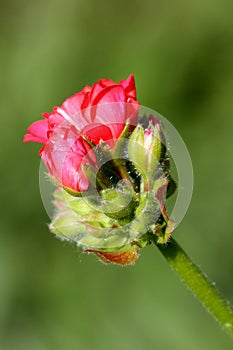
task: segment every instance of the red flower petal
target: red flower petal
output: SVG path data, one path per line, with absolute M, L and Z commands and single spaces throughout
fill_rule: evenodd
M 90 102 L 92 106 L 96 105 L 100 103 L 111 103 L 122 102 L 126 102 L 126 97 L 124 88 L 120 85 L 114 85 L 103 88 L 100 89 L 100 87 L 99 83 L 98 83 L 93 86 L 93 88 L 91 94 Z
M 107 125 L 111 130 L 114 140 L 117 141 L 123 130 L 127 121 L 130 121 L 131 124 L 136 125 L 137 113 L 139 109 L 139 105 L 136 103 L 129 104 L 124 101 L 119 101 L 116 103 L 107 103 L 103 104 L 99 103 L 93 111 L 94 115 L 93 122 L 105 125 Z M 106 96 L 105 99 L 113 97 L 113 91 L 109 92 L 109 96 Z
M 102 124 L 91 124 L 93 125 L 89 125 L 82 130 L 82 134 L 86 136 L 92 143 L 98 145 L 101 140 L 104 141 L 112 140 L 113 138 L 113 136 L 111 130 L 112 129 L 107 126 Z
M 130 98 L 136 99 L 136 93 L 135 80 L 133 75 L 131 74 L 128 78 L 127 80 L 121 80 L 120 83 L 124 88 L 126 93 L 127 97 Z
M 74 127 L 67 122 L 58 127 L 49 140 L 42 153 L 42 158 L 50 173 L 65 187 L 78 192 L 88 190 L 89 183 L 82 170 L 82 164 L 96 164 L 95 157 L 90 147 L 83 139 Z
M 89 87 L 85 87 L 81 92 L 79 92 L 68 98 L 64 101 L 61 107 L 68 115 L 72 118 L 79 112 L 82 107 L 83 109 L 83 104 L 85 100 L 85 96 L 89 94 L 87 93 L 91 90 L 90 89 Z M 84 109 L 86 107 L 85 105 Z M 84 92 L 85 90 L 85 94 Z
M 40 120 L 31 124 L 31 125 L 28 129 L 29 134 L 26 134 L 24 137 L 23 141 L 26 142 L 33 142 L 46 143 L 48 139 L 47 136 L 48 128 L 48 124 L 47 120 Z

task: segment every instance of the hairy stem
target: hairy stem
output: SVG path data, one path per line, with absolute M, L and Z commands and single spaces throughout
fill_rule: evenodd
M 167 245 L 156 244 L 158 248 L 165 258 L 169 264 L 177 273 L 186 286 L 188 287 L 202 304 L 214 317 L 227 332 L 233 335 L 233 311 L 229 304 L 221 295 L 214 286 L 201 271 L 192 261 L 189 257 L 179 245 L 172 237 Z

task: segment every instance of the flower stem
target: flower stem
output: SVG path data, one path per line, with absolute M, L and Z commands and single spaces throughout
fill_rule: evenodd
M 172 268 L 177 272 L 181 279 L 186 285 L 193 293 L 202 304 L 213 316 L 227 332 L 233 335 L 233 311 L 229 304 L 221 295 L 214 286 L 201 271 L 192 261 L 175 240 L 171 238 L 166 246 L 160 244 L 156 244 L 158 248 Z

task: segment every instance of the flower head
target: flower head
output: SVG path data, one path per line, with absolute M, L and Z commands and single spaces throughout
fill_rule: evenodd
M 166 161 L 166 147 L 161 124 L 159 120 L 153 116 L 145 117 L 140 117 L 139 110 L 139 104 L 136 97 L 134 78 L 131 74 L 127 80 L 122 80 L 117 84 L 110 80 L 102 79 L 91 87 L 87 86 L 81 91 L 65 100 L 60 107 L 55 107 L 51 113 L 43 113 L 44 119 L 33 123 L 28 129 L 28 133 L 24 137 L 24 141 L 41 142 L 43 146 L 40 151 L 40 155 L 55 183 L 54 200 L 55 211 L 50 226 L 50 230 L 62 239 L 74 242 L 81 246 L 85 252 L 94 253 L 103 261 L 121 265 L 126 265 L 134 263 L 138 257 L 139 249 L 149 243 L 151 235 L 157 238 L 158 243 L 166 243 L 173 229 L 173 225 L 166 212 L 165 202 L 168 195 L 167 189 L 171 181 L 168 165 Z

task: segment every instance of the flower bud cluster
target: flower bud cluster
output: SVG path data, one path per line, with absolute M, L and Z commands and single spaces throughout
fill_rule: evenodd
M 57 209 L 50 228 L 57 236 L 63 239 L 75 242 L 87 252 L 95 253 L 103 261 L 123 265 L 132 264 L 138 257 L 139 249 L 150 242 L 150 236 L 157 237 L 157 242 L 163 244 L 167 242 L 174 228 L 173 222 L 169 219 L 165 209 L 165 205 L 169 183 L 166 148 L 161 124 L 157 119 L 155 124 L 149 123 L 146 128 L 141 124 L 137 125 L 131 133 L 128 123 L 112 149 L 104 141 L 97 147 L 92 147 L 98 168 L 83 164 L 83 170 L 90 185 L 88 191 L 79 193 L 72 193 L 65 188 L 59 187 L 55 192 L 55 205 Z M 92 141 L 86 140 L 90 145 Z

